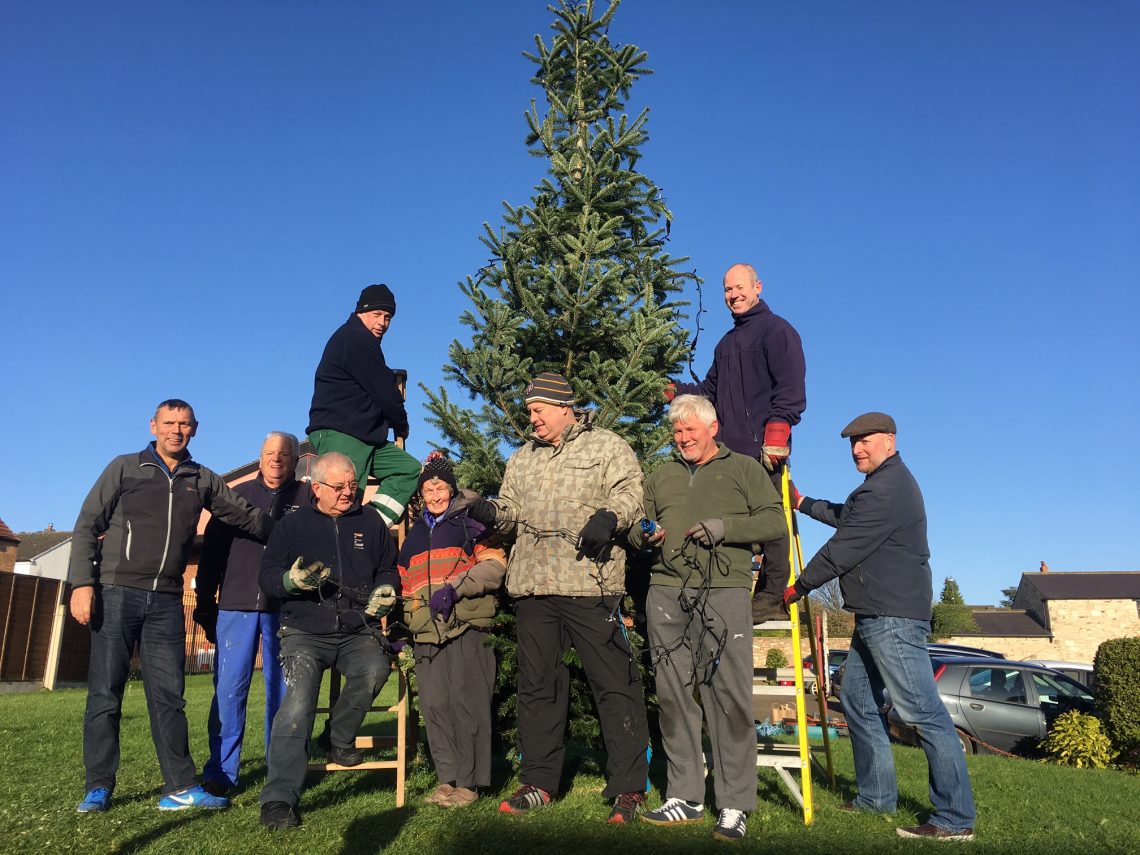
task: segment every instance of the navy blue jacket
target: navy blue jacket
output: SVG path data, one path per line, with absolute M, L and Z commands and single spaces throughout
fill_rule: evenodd
M 259 577 L 263 591 L 280 603 L 281 625 L 317 635 L 358 631 L 379 626 L 378 622 L 364 615 L 363 610 L 373 589 L 386 582 L 399 591 L 399 577 L 396 566 L 397 551 L 386 523 L 375 510 L 357 505 L 339 517 L 324 515 L 313 503 L 296 512 L 286 515 L 276 526 L 263 552 Z M 287 594 L 282 577 L 299 556 L 305 566 L 318 559 L 331 569 L 330 579 L 318 591 Z
M 892 616 L 927 621 L 931 620 L 933 596 L 925 509 L 922 494 L 913 476 L 897 453 L 888 458 L 853 491 L 842 506 L 804 496 L 799 511 L 838 530 L 811 560 L 795 584 L 797 591 L 804 594 L 823 585 L 832 578 L 839 578 L 845 609 L 859 616 Z
M 72 586 L 113 585 L 170 593 L 181 593 L 188 556 L 203 508 L 261 540 L 267 539 L 275 521 L 234 493 L 216 473 L 187 457 L 169 471 L 156 452 L 152 441 L 142 452 L 117 456 L 105 469 L 85 499 L 74 527 L 68 581 Z
M 376 447 L 387 444 L 389 428 L 398 436 L 407 436 L 408 422 L 405 407 L 392 371 L 387 365 L 379 341 L 364 325 L 354 313 L 332 336 L 327 343 L 316 371 L 307 434 L 323 428 L 347 434 Z
M 266 597 L 259 584 L 258 578 L 264 544 L 215 516 L 206 525 L 196 579 L 196 596 L 199 604 L 213 604 L 216 596 L 218 609 L 234 611 L 277 611 L 277 604 Z M 255 479 L 232 487 L 235 493 L 276 520 L 309 504 L 309 484 L 291 479 L 277 489 L 267 487 L 260 472 Z
M 795 426 L 806 407 L 805 362 L 800 336 L 787 321 L 773 313 L 762 299 L 757 305 L 741 316 L 733 315 L 734 326 L 717 344 L 712 365 L 703 381 L 697 384 L 677 383 L 677 394 L 696 394 L 708 398 L 715 406 L 720 429 L 717 438 L 733 451 L 755 458 L 760 457 L 765 425 L 770 421 L 780 421 Z

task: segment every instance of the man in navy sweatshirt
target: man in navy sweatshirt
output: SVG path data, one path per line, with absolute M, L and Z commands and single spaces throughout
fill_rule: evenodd
M 396 303 L 392 291 L 385 284 L 373 284 L 362 290 L 353 314 L 330 337 L 317 367 L 307 432 L 314 451 L 319 455 L 334 451 L 346 455 L 354 464 L 362 494 L 370 474 L 379 481 L 379 489 L 369 502 L 390 526 L 399 520 L 411 495 L 416 489 L 420 466 L 416 459 L 390 440 L 390 431 L 397 438 L 407 438 L 408 422 L 403 399 L 393 372 L 386 363 L 381 342 L 395 315 Z
M 753 266 L 746 264 L 733 264 L 724 275 L 724 298 L 735 325 L 716 345 L 713 363 L 703 381 L 694 384 L 670 383 L 664 393 L 670 402 L 676 394 L 698 394 L 713 402 L 720 428 L 717 438 L 731 450 L 760 460 L 779 492 L 782 472 L 791 450 L 791 428 L 799 422 L 806 405 L 805 360 L 799 335 L 787 321 L 773 313 L 760 297 L 763 286 Z M 775 540 L 762 544 L 763 576 L 757 582 L 752 605 L 753 624 L 784 618 L 782 593 L 789 580 L 789 539 L 786 531 Z

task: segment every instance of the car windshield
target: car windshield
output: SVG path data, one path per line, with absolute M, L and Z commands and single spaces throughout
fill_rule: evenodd
M 1042 672 L 1035 672 L 1031 675 L 1042 704 L 1061 704 L 1067 701 L 1079 701 L 1090 704 L 1095 700 L 1082 686 L 1063 674 Z

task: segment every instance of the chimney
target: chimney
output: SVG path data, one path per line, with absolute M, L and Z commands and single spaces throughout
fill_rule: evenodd
M 1043 559 L 1040 563 L 1040 567 L 1039 572 L 1044 573 L 1049 573 L 1049 566 Z

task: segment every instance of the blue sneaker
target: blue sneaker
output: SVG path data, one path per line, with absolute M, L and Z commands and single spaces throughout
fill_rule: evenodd
M 77 812 L 83 813 L 94 812 L 106 812 L 109 808 L 111 799 L 112 789 L 108 787 L 96 787 L 88 791 L 82 801 L 77 808 Z
M 222 809 L 230 807 L 231 802 L 229 798 L 210 794 L 200 786 L 195 786 L 163 796 L 159 801 L 158 810 L 180 810 L 189 808 Z

